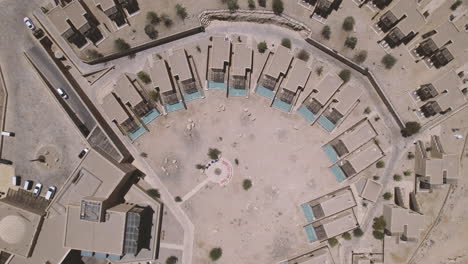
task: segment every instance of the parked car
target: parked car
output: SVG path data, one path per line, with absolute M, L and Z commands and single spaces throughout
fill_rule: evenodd
M 2 136 L 6 136 L 13 137 L 15 136 L 15 133 L 13 132 L 2 131 L 1 134 Z
M 33 195 L 35 196 L 38 196 L 40 193 L 42 189 L 42 185 L 41 183 L 37 183 L 33 191 Z
M 66 93 L 65 92 L 62 88 L 57 88 L 57 90 L 56 88 L 57 92 L 62 98 L 67 99 L 68 99 L 68 94 Z
M 80 159 L 84 157 L 89 151 L 89 148 L 84 148 L 79 154 L 78 156 Z
M 26 180 L 24 184 L 24 187 L 22 187 L 26 190 L 30 190 L 32 188 L 33 182 L 30 180 Z
M 2 164 L 11 165 L 14 163 L 12 161 L 4 159 L 0 159 L 0 163 Z
M 50 186 L 45 196 L 46 201 L 47 200 L 51 200 L 53 197 L 56 191 L 56 187 L 55 186 L 51 186 L 51 188 Z
M 28 28 L 31 30 L 35 30 L 36 27 L 35 26 L 32 22 L 30 18 L 28 17 L 24 17 L 23 21 L 27 27 Z
M 13 176 L 12 179 L 12 184 L 15 186 L 20 186 L 21 182 L 21 176 Z

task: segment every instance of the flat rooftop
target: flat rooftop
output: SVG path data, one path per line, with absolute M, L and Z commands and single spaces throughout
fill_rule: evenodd
M 281 74 L 286 75 L 287 72 L 293 58 L 291 54 L 289 49 L 281 45 L 278 45 L 276 51 L 273 56 L 272 60 L 266 72 L 267 75 L 275 79 L 279 78 Z
M 400 207 L 392 204 L 384 204 L 383 210 L 383 214 L 386 224 L 386 229 L 392 233 L 406 233 L 407 237 L 413 238 L 417 237 L 424 221 L 424 216 L 417 213 L 413 212 L 409 209 Z
M 374 143 L 372 143 L 365 147 L 365 148 L 355 151 L 350 158 L 347 159 L 353 167 L 358 174 L 360 172 L 381 158 L 383 155 L 379 147 Z
M 345 115 L 351 108 L 360 97 L 361 96 L 363 92 L 361 91 L 363 90 L 358 87 L 349 85 L 340 90 L 340 92 L 336 95 L 334 99 L 338 101 L 336 104 L 333 104 L 333 108 L 343 115 Z
M 440 48 L 455 36 L 458 32 L 454 25 L 450 22 L 446 22 L 441 25 L 435 29 L 437 33 L 433 35 L 430 37 L 434 42 L 437 46 L 439 48 Z
M 122 74 L 117 80 L 113 86 L 115 92 L 119 97 L 124 104 L 128 103 L 133 107 L 137 105 L 144 100 L 143 99 L 143 98 L 136 89 L 136 88 L 130 80 L 126 74 Z
M 449 71 L 442 77 L 432 83 L 435 88 L 439 94 L 435 99 L 443 111 L 450 107 L 453 111 L 454 110 L 466 103 L 465 97 L 459 88 L 460 84 L 460 79 L 457 74 L 453 71 Z M 446 93 L 442 92 L 446 91 Z
M 101 105 L 105 113 L 108 117 L 110 120 L 114 120 L 119 124 L 121 124 L 130 118 L 130 117 L 124 109 L 122 105 L 120 104 L 112 93 L 110 93 L 104 97 Z
M 325 105 L 328 101 L 343 83 L 343 81 L 338 75 L 330 73 L 325 76 L 315 88 L 318 92 L 312 96 L 322 105 Z
M 167 63 L 163 60 L 158 59 L 153 61 L 152 67 L 150 67 L 150 74 L 151 78 L 154 88 L 155 88 L 159 89 L 161 93 L 172 91 L 174 90 L 166 64 Z
M 351 230 L 359 226 L 355 216 L 352 210 L 350 209 L 331 217 L 325 219 L 321 221 L 328 238 L 334 237 L 343 233 Z
M 283 88 L 284 88 L 290 91 L 295 92 L 300 88 L 304 88 L 305 86 L 311 71 L 309 69 L 304 61 L 298 59 L 296 60 L 295 60 L 290 70 L 283 86 Z
M 55 27 L 60 34 L 62 34 L 71 29 L 70 25 L 66 22 L 67 17 L 64 11 L 60 6 L 56 6 L 47 13 L 47 15 L 49 19 Z
M 408 16 L 398 23 L 396 27 L 398 27 L 405 35 L 411 32 L 411 31 L 416 32 L 424 26 L 425 22 L 424 18 L 421 13 L 417 9 L 417 5 L 415 1 L 399 1 L 392 9 L 391 7 L 391 12 L 399 19 L 404 15 Z
M 429 177 L 429 184 L 443 184 L 444 174 L 450 179 L 456 178 L 459 174 L 459 156 L 456 154 L 444 154 L 442 159 L 433 158 L 425 160 L 425 170 L 426 174 L 425 176 Z
M 95 6 L 100 5 L 103 11 L 105 11 L 115 6 L 116 6 L 114 0 L 94 0 Z
M 223 70 L 225 66 L 225 65 L 229 63 L 230 53 L 230 49 L 231 45 L 229 40 L 225 40 L 225 38 L 220 36 L 215 36 L 217 37 L 213 37 L 212 46 L 212 50 L 210 58 L 210 68 L 212 69 Z
M 245 44 L 237 43 L 233 45 L 233 52 L 232 61 L 231 74 L 235 76 L 245 76 L 247 70 L 251 71 L 252 69 L 252 49 Z
M 347 131 L 342 135 L 337 138 L 341 140 L 350 153 L 355 150 L 373 138 L 377 135 L 371 124 L 366 120 L 350 130 Z
M 321 206 L 325 216 L 329 216 L 352 207 L 356 206 L 356 203 L 354 197 L 350 189 L 345 189 L 345 191 L 336 194 L 332 194 L 328 199 L 320 203 Z
M 364 187 L 362 192 L 361 193 L 361 197 L 367 200 L 374 202 L 376 202 L 383 187 L 382 184 L 379 183 L 375 181 L 368 179 L 367 180 Z
M 87 24 L 88 22 L 84 16 L 87 12 L 79 1 L 73 1 L 64 6 L 63 8 L 68 18 L 72 23 L 78 30 L 83 26 Z
M 193 78 L 190 68 L 185 50 L 186 49 L 179 49 L 174 51 L 172 55 L 169 56 L 169 62 L 171 69 L 171 71 L 174 77 L 178 77 L 179 81 L 183 81 L 188 80 Z

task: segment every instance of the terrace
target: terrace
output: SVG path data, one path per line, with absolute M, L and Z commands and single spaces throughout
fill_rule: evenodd
M 170 112 L 182 109 L 185 107 L 182 101 L 181 96 L 178 89 L 176 89 L 173 83 L 167 64 L 165 60 L 157 59 L 152 59 L 152 65 L 150 68 L 150 74 L 152 82 L 153 88 L 159 92 L 162 104 L 166 112 Z

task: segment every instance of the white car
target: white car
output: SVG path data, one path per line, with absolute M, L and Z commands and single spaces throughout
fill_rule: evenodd
M 45 196 L 46 201 L 47 200 L 51 200 L 53 197 L 56 191 L 56 187 L 55 186 L 51 186 L 51 188 L 50 186 Z
M 57 88 L 57 90 L 56 88 L 57 92 L 62 98 L 67 99 L 68 99 L 68 96 L 62 88 Z
M 28 17 L 24 17 L 23 21 L 27 27 L 31 30 L 35 30 L 36 27 L 35 26 L 32 22 L 30 18 Z
M 35 196 L 38 196 L 40 193 L 42 189 L 42 185 L 41 183 L 37 183 L 33 191 L 33 195 Z

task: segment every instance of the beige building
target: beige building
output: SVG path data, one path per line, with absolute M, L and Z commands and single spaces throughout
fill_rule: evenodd
M 351 208 L 355 207 L 357 204 L 350 188 L 344 188 L 325 195 L 301 205 L 304 214 L 308 222 L 313 222 L 333 215 Z
M 169 72 L 169 68 L 167 63 L 165 60 L 153 58 L 151 63 L 150 72 L 153 88 L 159 93 L 161 102 L 167 113 L 171 106 L 177 106 L 182 105 L 182 109 L 184 107 L 183 104 L 182 96 L 178 87 L 175 86 L 174 81 L 171 76 Z
M 431 139 L 430 149 L 429 154 L 426 150 L 425 144 L 421 141 L 417 141 L 415 147 L 415 170 L 417 190 L 420 191 L 429 191 L 444 184 L 457 182 L 459 175 L 459 156 L 456 154 L 447 154 L 444 150 L 438 136 L 432 136 Z
M 209 58 L 208 62 L 207 85 L 207 89 L 227 89 L 228 79 L 229 66 L 231 54 L 231 45 L 230 40 L 225 38 L 221 36 L 214 36 L 211 41 L 208 54 Z
M 376 202 L 379 197 L 381 191 L 383 187 L 382 184 L 379 183 L 370 179 L 367 179 L 362 191 L 360 195 L 363 199 L 374 202 Z
M 311 71 L 307 66 L 306 62 L 302 60 L 296 59 L 293 63 L 290 69 L 287 77 L 283 81 L 280 86 L 281 88 L 276 97 L 272 105 L 289 112 L 296 101 L 301 90 L 305 87 L 309 77 Z
M 395 236 L 399 236 L 402 240 L 409 241 L 414 241 L 418 239 L 420 233 L 423 229 L 425 219 L 423 215 L 417 213 L 405 208 L 390 204 L 384 204 L 383 212 L 383 216 L 386 224 L 385 230 L 388 235 Z
M 359 227 L 354 211 L 351 209 L 347 209 L 347 210 L 326 218 L 317 221 L 305 226 L 306 232 L 310 232 L 308 229 L 313 231 L 318 241 L 323 241 L 337 236 L 350 231 Z M 313 242 L 310 238 L 308 239 Z
M 252 72 L 253 52 L 251 48 L 245 44 L 237 43 L 233 44 L 232 65 L 230 68 L 229 96 L 247 96 L 248 92 L 250 88 L 251 74 Z
M 181 92 L 185 102 L 196 99 L 201 97 L 199 80 L 195 74 L 196 72 L 194 64 L 190 63 L 189 58 L 185 49 L 176 49 L 169 57 L 169 61 L 170 71 L 175 79 L 175 83 Z

